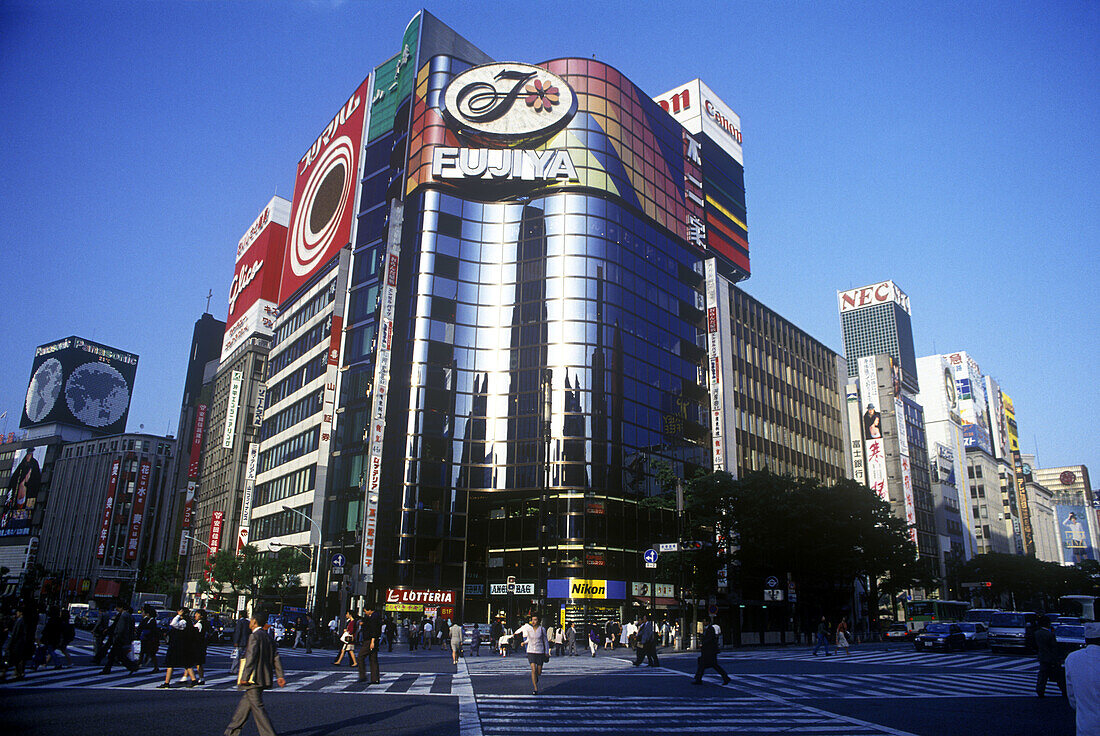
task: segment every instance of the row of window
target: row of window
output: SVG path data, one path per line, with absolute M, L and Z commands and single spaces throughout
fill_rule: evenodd
M 317 449 L 319 436 L 319 427 L 315 427 L 278 444 L 270 449 L 263 451 L 260 455 L 258 472 L 262 473 L 289 461 L 302 456 Z
M 323 352 L 308 361 L 275 384 L 269 389 L 267 397 L 267 405 L 273 406 L 289 396 L 302 387 L 323 374 L 327 366 L 327 353 Z
M 323 389 L 319 390 L 300 399 L 276 414 L 265 417 L 263 423 L 261 431 L 261 440 L 267 439 L 288 429 L 294 425 L 320 411 L 322 405 Z
M 334 300 L 336 293 L 336 284 L 334 279 L 328 287 L 311 298 L 294 313 L 276 328 L 273 345 L 278 346 L 291 334 L 323 309 Z M 270 369 L 269 375 L 273 375 L 279 371 Z
M 313 490 L 314 486 L 316 466 L 310 465 L 269 481 L 257 485 L 255 506 L 263 506 L 302 493 Z
M 327 343 L 331 333 L 332 325 L 331 316 L 318 323 L 298 337 L 294 342 L 282 349 L 270 359 L 269 365 L 270 375 L 275 375 L 288 366 L 292 362 L 324 342 Z
M 250 540 L 257 541 L 307 531 L 310 526 L 309 516 L 312 507 L 308 504 L 293 509 L 280 511 L 271 515 L 253 519 L 250 525 Z
M 82 444 L 66 446 L 64 453 L 64 458 L 77 457 L 82 457 L 86 451 L 88 455 L 100 454 L 122 450 L 148 453 L 153 452 L 153 443 L 148 440 L 139 440 L 130 439 L 122 441 L 114 440 L 107 442 L 99 442 L 98 445 L 92 444 L 86 445 Z M 156 454 L 171 457 L 172 453 L 172 447 L 169 443 L 157 442 L 155 450 Z

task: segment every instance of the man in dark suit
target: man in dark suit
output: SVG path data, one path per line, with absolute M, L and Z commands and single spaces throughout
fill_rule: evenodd
M 243 690 L 242 698 L 225 731 L 225 736 L 238 736 L 250 713 L 261 736 L 276 736 L 265 710 L 262 695 L 263 690 L 271 687 L 274 679 L 281 688 L 286 684 L 284 673 L 276 647 L 270 635 L 262 627 L 262 623 L 267 621 L 267 613 L 256 607 L 248 624 L 251 631 L 238 675 L 238 687 Z
M 701 653 L 697 661 L 697 668 L 693 684 L 702 684 L 702 678 L 706 669 L 711 668 L 715 669 L 723 678 L 723 686 L 731 681 L 727 673 L 718 663 L 717 657 L 719 649 L 717 634 L 714 628 L 712 619 L 707 616 L 701 646 Z
M 382 631 L 382 616 L 380 612 L 376 611 L 374 603 L 368 603 L 365 609 L 362 627 L 362 642 L 358 660 L 359 679 L 360 683 L 366 681 L 366 657 L 369 657 L 371 673 L 370 684 L 380 684 L 380 678 L 378 652 Z
M 231 643 L 234 649 L 230 658 L 230 672 L 236 671 L 239 667 L 239 662 L 243 657 L 245 648 L 248 642 L 250 634 L 249 620 L 244 609 L 238 611 L 238 615 L 231 641 Z
M 135 626 L 130 607 L 120 601 L 116 605 L 117 613 L 110 636 L 111 640 L 111 645 L 107 660 L 101 674 L 109 674 L 114 663 L 122 663 L 132 675 L 137 672 L 139 665 L 130 659 L 130 655 L 135 633 Z
M 647 666 L 659 666 L 656 649 L 656 635 L 651 618 L 643 613 L 642 622 L 637 635 L 636 658 L 634 662 L 634 666 L 639 666 L 644 658 L 647 660 Z

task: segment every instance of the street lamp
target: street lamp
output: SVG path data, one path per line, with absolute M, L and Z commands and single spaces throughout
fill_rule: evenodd
M 199 543 L 208 548 L 208 550 L 212 550 L 212 548 L 209 544 L 194 536 L 186 532 L 182 534 L 186 538 Z
M 307 607 L 311 615 L 314 613 L 315 598 L 316 592 L 316 579 L 313 553 L 309 554 L 310 562 L 310 583 L 307 598 Z M 309 516 L 302 512 L 284 505 L 281 510 L 300 516 L 308 521 L 313 528 L 317 530 L 317 569 L 320 565 L 319 558 L 320 554 L 321 538 L 321 530 L 318 524 Z M 312 546 L 312 532 L 310 545 Z

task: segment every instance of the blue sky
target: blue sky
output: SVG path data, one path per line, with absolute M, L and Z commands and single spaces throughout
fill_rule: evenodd
M 911 298 L 917 355 L 967 349 L 1014 399 L 1025 453 L 1037 450 L 1041 466 L 1084 463 L 1100 474 L 1097 299 L 1100 229 L 1100 3 L 603 3 L 566 1 L 550 3 L 437 2 L 427 8 L 496 59 L 534 62 L 565 56 L 593 56 L 612 64 L 652 95 L 699 76 L 742 117 L 753 273 L 746 290 L 838 352 L 842 349 L 835 291 L 892 278 Z M 0 370 L 0 429 L 16 429 L 36 344 L 75 334 L 141 354 L 128 428 L 175 432 L 192 326 L 213 290 L 211 312 L 224 320 L 237 240 L 274 193 L 290 198 L 296 162 L 371 68 L 396 52 L 407 21 L 422 6 L 395 2 L 108 3 L 8 2 L 0 4 L 0 208 L 7 310 Z

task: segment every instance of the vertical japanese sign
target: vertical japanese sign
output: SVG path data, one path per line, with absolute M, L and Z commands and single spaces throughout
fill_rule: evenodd
M 253 504 L 253 497 L 257 473 L 259 449 L 259 443 L 249 443 L 244 487 L 241 505 L 241 511 L 236 548 L 238 555 L 248 542 L 251 509 Z
M 853 479 L 857 482 L 863 484 L 867 483 L 864 458 L 864 443 L 861 430 L 858 384 L 849 382 L 846 386 L 846 408 L 848 415 L 848 430 L 853 472 Z
M 96 556 L 100 561 L 105 558 L 107 540 L 114 507 L 121 466 L 122 458 L 116 458 L 112 464 L 110 470 L 108 490 L 97 546 Z
M 372 582 L 376 544 L 377 517 L 381 485 L 382 456 L 392 351 L 393 323 L 396 311 L 398 272 L 400 260 L 400 239 L 403 222 L 403 205 L 396 200 L 391 203 L 390 225 L 381 298 L 372 403 L 369 428 L 369 451 L 364 493 L 363 536 L 360 564 L 360 579 L 365 582 Z
M 202 443 L 204 434 L 207 409 L 207 404 L 199 404 L 196 409 L 189 459 L 188 478 L 182 518 L 180 541 L 178 553 L 181 557 L 188 553 L 190 545 L 189 532 L 191 528 L 191 522 L 201 463 Z
M 147 459 L 143 459 L 140 464 L 137 483 L 133 501 L 130 527 L 125 554 L 125 559 L 131 561 L 137 558 L 139 544 L 148 493 L 151 470 L 151 462 Z
M 266 405 L 267 386 L 263 383 L 257 384 L 256 395 L 256 406 L 252 426 L 258 428 L 262 426 L 263 417 Z
M 193 479 L 198 479 L 201 459 L 202 444 L 207 408 L 207 404 L 199 404 L 196 410 L 189 460 L 188 478 Z
M 213 554 L 218 551 L 224 518 L 224 512 L 219 510 L 215 510 L 212 515 L 208 546 L 204 567 L 208 565 Z M 213 579 L 211 575 L 204 568 L 204 576 L 209 582 Z
M 885 452 L 881 429 L 881 416 L 875 356 L 867 356 L 859 359 L 858 366 L 860 392 L 863 402 L 863 411 L 860 422 L 866 455 L 866 463 L 867 485 L 886 502 L 890 501 L 887 485 L 887 476 Z
M 223 440 L 223 449 L 232 449 L 234 441 L 243 380 L 243 371 L 232 371 L 231 380 Z
M 1019 445 L 1018 426 L 1015 417 L 1014 404 L 1011 398 L 1002 391 L 1000 395 L 1005 422 L 1009 448 L 1015 471 L 1016 496 L 1019 509 L 1021 528 L 1021 533 L 1025 554 L 1034 556 L 1036 550 L 1026 485 L 1029 478 L 1025 472 Z
M 718 471 L 726 469 L 725 436 L 723 436 L 721 375 L 722 371 L 719 332 L 717 273 L 715 259 L 707 259 L 704 264 L 705 276 L 705 292 L 707 316 L 707 372 L 710 396 L 712 457 L 713 469 Z

